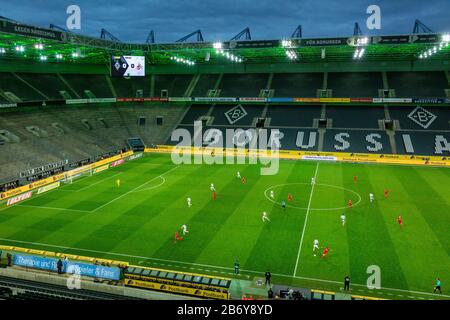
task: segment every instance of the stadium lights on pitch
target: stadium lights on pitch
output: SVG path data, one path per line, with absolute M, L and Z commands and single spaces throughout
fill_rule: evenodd
M 39 43 L 36 43 L 34 46 L 35 49 L 39 50 L 43 50 L 44 48 L 43 44 Z
M 444 34 L 442 37 L 442 42 L 446 43 L 450 42 L 450 34 Z
M 216 49 L 216 54 L 222 55 L 223 56 L 229 60 L 233 62 L 243 63 L 243 59 L 228 52 L 223 51 L 225 50 L 220 49 Z
M 286 50 L 286 54 L 289 59 L 292 60 L 297 60 L 298 57 L 296 52 L 293 50 Z
M 363 48 L 359 48 L 355 50 L 353 57 L 353 59 L 361 59 L 363 56 L 365 52 L 365 49 Z
M 188 59 L 183 58 L 174 56 L 172 56 L 169 58 L 173 61 L 191 66 L 195 65 L 195 62 Z
M 368 44 L 369 43 L 369 39 L 368 37 L 364 37 L 362 38 L 358 38 L 356 42 L 356 45 L 359 46 L 364 46 Z
M 281 42 L 281 46 L 284 48 L 291 48 L 292 46 L 292 41 L 290 40 L 282 40 Z
M 213 44 L 213 48 L 216 49 L 222 49 L 223 45 L 221 42 L 216 42 L 214 43 Z
M 71 56 L 74 58 L 76 58 L 80 55 L 76 52 L 73 52 Z
M 16 46 L 15 49 L 17 52 L 24 52 L 25 50 L 24 46 L 18 45 L 20 46 Z
M 62 54 L 56 54 L 55 56 L 57 60 L 59 60 L 63 58 Z
M 6 53 L 6 49 L 4 48 L 0 48 L 0 54 L 2 54 Z
M 45 56 L 41 55 L 40 58 L 41 61 L 46 61 L 47 60 L 47 56 Z
M 442 42 L 440 42 L 439 46 L 435 46 L 426 50 L 419 54 L 419 59 L 426 59 L 432 56 L 440 51 L 445 48 L 449 46 L 449 43 L 450 41 L 446 41 L 446 40 L 450 40 L 450 35 L 443 35 L 442 38 Z

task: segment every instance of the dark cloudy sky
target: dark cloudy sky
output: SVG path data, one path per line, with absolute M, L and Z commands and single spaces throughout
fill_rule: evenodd
M 303 37 L 322 37 L 347 36 L 352 34 L 354 21 L 358 21 L 364 34 L 403 34 L 412 32 L 414 20 L 418 18 L 436 32 L 450 31 L 450 0 L 282 0 L 116 0 L 100 1 L 92 0 L 0 0 L 0 15 L 22 22 L 47 27 L 51 23 L 65 27 L 67 18 L 66 9 L 70 4 L 77 4 L 81 9 L 81 29 L 78 33 L 98 37 L 101 28 L 105 28 L 121 40 L 129 42 L 144 42 L 150 30 L 155 30 L 156 42 L 172 42 L 197 29 L 202 29 L 205 40 L 210 41 L 227 40 L 246 27 L 250 27 L 253 39 L 278 39 L 290 36 L 298 24 L 303 25 Z M 381 6 L 382 30 L 366 30 L 366 8 L 372 4 Z

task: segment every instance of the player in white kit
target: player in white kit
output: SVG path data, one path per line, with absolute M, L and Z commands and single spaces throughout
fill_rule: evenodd
M 270 192 L 270 196 L 273 200 L 274 198 L 274 192 L 272 189 Z
M 262 215 L 262 221 L 264 222 L 268 221 L 266 222 L 270 222 L 270 219 L 268 217 L 266 212 L 263 212 Z
M 237 173 L 237 178 L 240 179 L 241 179 L 241 175 L 239 171 Z
M 345 226 L 346 221 L 346 217 L 345 214 L 342 214 L 340 218 L 341 218 L 342 226 Z
M 213 183 L 211 183 L 210 188 L 210 189 L 212 192 L 216 191 Z
M 182 232 L 184 236 L 190 232 L 187 230 L 187 226 L 185 225 L 183 225 L 181 226 Z
M 191 206 L 191 199 L 189 196 L 187 199 L 187 204 L 190 209 Z
M 311 179 L 311 185 L 314 185 L 316 183 L 316 179 L 317 178 L 313 177 Z
M 319 249 L 319 242 L 316 238 L 313 243 L 313 253 L 315 257 L 316 255 L 316 253 Z
M 374 196 L 371 192 L 369 195 L 370 202 L 373 203 L 374 199 Z

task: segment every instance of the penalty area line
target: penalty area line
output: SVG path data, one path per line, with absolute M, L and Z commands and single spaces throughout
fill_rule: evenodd
M 165 175 L 169 173 L 178 168 L 179 168 L 179 166 L 175 166 L 177 167 L 172 168 L 165 172 L 159 175 L 129 191 L 121 195 L 102 205 L 91 211 L 91 213 L 93 213 L 122 198 L 134 192 L 140 188 L 159 178 L 161 178 Z

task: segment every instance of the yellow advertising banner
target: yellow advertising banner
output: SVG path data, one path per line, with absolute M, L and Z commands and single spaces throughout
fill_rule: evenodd
M 293 101 L 295 102 L 312 103 L 318 103 L 320 102 L 320 98 L 294 98 Z
M 281 150 L 274 152 L 263 150 L 234 149 L 186 147 L 179 147 L 162 145 L 155 148 L 146 148 L 144 152 L 151 153 L 155 153 L 188 152 L 192 155 L 202 155 L 208 152 L 210 155 L 245 156 L 276 157 L 282 159 L 305 160 L 328 161 L 353 162 L 358 163 L 371 163 L 390 164 L 413 165 L 436 166 L 450 167 L 450 158 L 435 156 L 419 156 L 405 155 L 383 154 L 350 153 L 340 152 L 310 152 L 290 150 Z
M 320 98 L 320 103 L 350 103 L 351 101 L 351 99 L 349 98 Z
M 203 298 L 227 300 L 231 297 L 228 292 L 223 292 L 206 290 L 202 289 L 191 288 L 184 286 L 170 285 L 162 283 L 158 283 L 149 281 L 145 281 L 132 279 L 125 279 L 125 285 L 135 287 L 153 290 L 162 291 L 173 293 L 188 295 L 193 296 L 197 296 Z
M 105 165 L 98 167 L 94 169 L 93 170 L 94 175 L 96 173 L 97 173 L 107 170 L 109 167 L 109 165 Z

